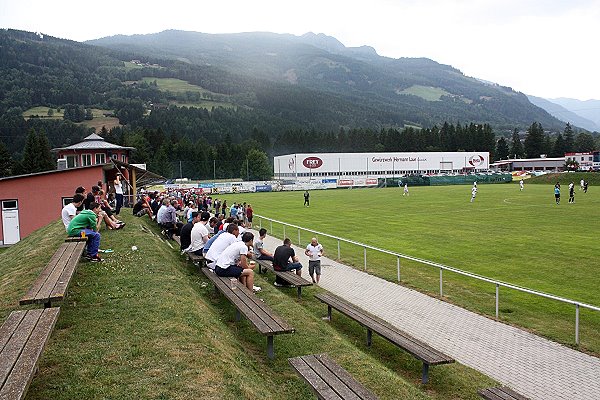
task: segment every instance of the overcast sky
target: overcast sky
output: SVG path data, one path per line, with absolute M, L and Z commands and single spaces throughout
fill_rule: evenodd
M 528 94 L 546 98 L 567 97 L 583 100 L 600 98 L 600 51 L 598 47 L 600 15 L 600 0 L 375 0 L 365 1 L 343 0 L 306 0 L 293 2 L 282 0 L 215 0 L 207 1 L 105 0 L 98 2 L 83 0 L 0 0 L 0 27 L 42 32 L 48 35 L 80 41 L 118 34 L 139 34 L 159 32 L 166 29 L 176 29 L 209 33 L 229 33 L 263 31 L 300 35 L 307 32 L 322 33 L 335 37 L 347 46 L 370 45 L 381 55 L 391 57 L 426 57 L 459 69 L 466 75 L 498 83 Z

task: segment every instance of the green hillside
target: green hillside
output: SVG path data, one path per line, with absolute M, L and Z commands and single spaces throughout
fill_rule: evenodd
M 275 340 L 275 360 L 269 360 L 265 353 L 265 339 L 248 321 L 234 322 L 235 310 L 229 302 L 215 292 L 208 280 L 160 238 L 156 226 L 148 220 L 132 217 L 127 213 L 122 216 L 128 224 L 124 230 L 102 232 L 102 247 L 115 249 L 101 264 L 81 262 L 70 286 L 67 299 L 62 305 L 59 321 L 41 360 L 40 369 L 29 390 L 27 399 L 250 399 L 311 399 L 315 396 L 287 363 L 288 357 L 321 352 L 328 353 L 382 399 L 477 399 L 476 390 L 494 383 L 480 374 L 459 364 L 436 367 L 431 373 L 431 382 L 424 387 L 420 384 L 421 363 L 377 336 L 371 349 L 364 344 L 364 328 L 341 316 L 332 325 L 322 320 L 327 310 L 311 295 L 321 290 L 316 287 L 306 289 L 302 300 L 297 300 L 295 290 L 280 290 L 272 285 L 273 274 L 257 277 L 257 284 L 264 288 L 258 295 L 297 330 L 294 334 L 277 336 Z M 19 243 L 0 253 L 0 317 L 3 321 L 11 311 L 17 309 L 18 300 L 27 290 L 65 236 L 62 224 L 58 221 L 37 231 Z M 138 251 L 131 251 L 131 245 L 137 245 Z

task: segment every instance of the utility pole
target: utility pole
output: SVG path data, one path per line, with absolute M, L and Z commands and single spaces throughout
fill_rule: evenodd
M 216 180 L 216 160 L 213 160 L 213 178 L 215 182 Z
M 180 174 L 180 178 L 183 178 L 182 173 L 182 162 L 183 161 L 179 160 L 179 166 Z
M 246 165 L 247 163 L 247 169 L 246 167 L 247 173 L 247 181 L 250 181 L 249 176 L 249 162 L 248 157 L 246 161 L 247 161 Z

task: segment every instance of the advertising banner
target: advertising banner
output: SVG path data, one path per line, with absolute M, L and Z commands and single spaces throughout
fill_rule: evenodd
M 255 188 L 256 192 L 271 192 L 272 190 L 272 186 L 270 185 L 256 185 Z
M 340 187 L 350 187 L 354 185 L 354 180 L 350 179 L 341 179 L 337 181 L 337 186 Z

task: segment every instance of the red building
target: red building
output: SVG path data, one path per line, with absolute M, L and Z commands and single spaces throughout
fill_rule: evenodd
M 96 185 L 100 182 L 107 193 L 113 190 L 112 183 L 116 177 L 117 172 L 122 172 L 126 183 L 124 187 L 126 201 L 131 205 L 133 201 L 133 194 L 140 188 L 164 182 L 163 177 L 140 168 L 117 161 L 111 163 L 64 169 L 10 177 L 0 178 L 0 246 L 14 244 L 34 231 L 60 218 L 63 206 L 71 201 L 77 186 L 84 186 L 89 192 L 92 186 Z
M 107 142 L 100 136 L 96 134 L 92 134 L 84 138 L 83 142 L 62 148 L 55 148 L 52 152 L 56 152 L 58 160 L 66 160 L 66 164 L 59 162 L 59 168 L 71 168 L 95 165 L 100 165 L 108 163 L 112 160 L 119 161 L 123 163 L 128 163 L 131 151 L 135 148 L 121 146 Z

